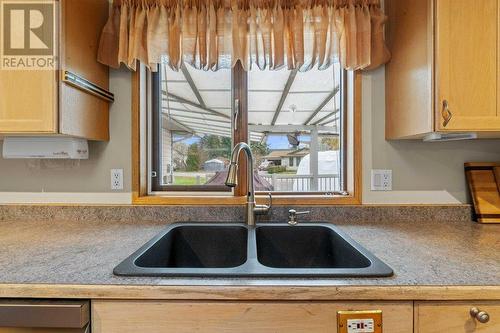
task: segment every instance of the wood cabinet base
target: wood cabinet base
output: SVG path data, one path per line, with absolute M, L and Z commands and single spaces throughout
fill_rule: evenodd
M 121 301 L 94 301 L 92 305 L 92 333 L 134 333 L 138 332 L 159 333 L 189 333 L 193 332 L 210 333 L 232 332 L 245 333 L 308 333 L 337 332 L 337 312 L 343 310 L 381 310 L 383 314 L 383 333 L 413 333 L 413 302 L 349 302 L 343 303 L 321 302 L 189 302 Z

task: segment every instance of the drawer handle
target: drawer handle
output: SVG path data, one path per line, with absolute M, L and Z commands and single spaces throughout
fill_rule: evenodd
M 444 100 L 443 103 L 442 115 L 443 119 L 443 127 L 446 127 L 449 123 L 453 117 L 453 115 L 449 108 L 449 104 L 447 100 Z
M 475 307 L 472 307 L 470 311 L 471 316 L 475 318 L 478 322 L 483 323 L 487 323 L 490 319 L 490 318 L 489 314 L 485 311 L 483 311 Z

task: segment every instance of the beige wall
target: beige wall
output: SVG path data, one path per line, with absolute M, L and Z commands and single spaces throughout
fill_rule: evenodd
M 385 118 L 384 114 L 385 106 L 385 72 L 383 68 L 363 75 L 363 170 L 364 186 L 363 199 L 364 203 L 449 203 L 468 202 L 467 188 L 463 167 L 465 161 L 500 161 L 500 140 L 482 140 L 430 143 L 415 140 L 409 141 L 388 141 L 384 139 Z M 393 192 L 370 192 L 370 175 L 371 169 L 393 169 Z
M 500 141 L 468 141 L 441 143 L 405 142 L 388 142 L 384 140 L 384 70 L 380 69 L 364 75 L 363 82 L 363 151 L 364 203 L 446 203 L 467 202 L 466 186 L 463 171 L 463 161 L 500 161 Z M 123 168 L 125 172 L 125 188 L 122 193 L 126 194 L 131 191 L 130 177 L 131 173 L 130 88 L 130 72 L 122 71 L 111 71 L 111 89 L 116 95 L 116 101 L 111 110 L 111 141 L 107 143 L 91 143 L 91 158 L 87 161 L 81 161 L 79 166 L 69 167 L 62 164 L 52 168 L 43 168 L 31 166 L 26 161 L 6 160 L 0 159 L 0 202 L 8 202 L 12 192 L 78 192 L 85 194 L 110 192 L 110 168 Z M 394 191 L 385 193 L 369 191 L 371 168 L 393 169 Z M 106 203 L 108 197 L 104 196 L 100 202 Z M 23 202 L 23 196 L 18 201 Z

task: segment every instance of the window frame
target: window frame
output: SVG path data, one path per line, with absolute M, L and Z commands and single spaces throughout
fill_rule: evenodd
M 193 191 L 168 193 L 153 193 L 149 178 L 152 163 L 148 135 L 151 130 L 152 96 L 151 90 L 154 89 L 151 78 L 151 73 L 141 64 L 137 71 L 132 74 L 132 159 L 133 187 L 132 203 L 138 205 L 148 204 L 155 205 L 241 205 L 246 203 L 246 162 L 243 158 L 239 170 L 240 185 L 233 192 L 213 191 L 207 193 L 207 187 L 203 186 L 203 192 Z M 349 101 L 342 101 L 350 105 L 352 117 L 351 122 L 353 137 L 348 141 L 346 129 L 340 139 L 352 143 L 351 154 L 352 166 L 351 177 L 352 189 L 348 195 L 327 195 L 315 193 L 274 193 L 274 204 L 280 205 L 361 205 L 362 191 L 361 178 L 362 174 L 361 163 L 361 75 L 358 71 L 352 74 L 352 96 Z M 247 73 L 239 66 L 233 70 L 233 101 L 239 98 L 242 105 L 247 105 Z M 247 117 L 247 112 L 242 112 L 239 118 L 238 128 L 242 129 L 235 134 L 232 143 L 246 141 L 248 136 Z M 348 159 L 344 157 L 342 162 L 345 170 L 348 166 Z M 347 126 L 348 120 L 343 118 L 342 123 Z M 171 184 L 168 188 L 171 192 L 173 188 Z M 343 98 L 347 99 L 346 93 Z
M 161 91 L 160 82 L 160 76 L 159 72 L 149 74 L 151 77 L 151 94 L 152 98 L 151 103 L 152 108 L 151 119 L 151 143 L 152 147 L 151 156 L 151 160 L 152 170 L 158 174 L 161 167 L 160 153 L 162 141 L 161 136 L 162 135 L 160 126 L 161 124 L 159 111 L 161 102 L 160 95 Z M 176 185 L 163 185 L 159 176 L 154 177 L 151 173 L 150 178 L 152 192 L 200 192 L 231 193 L 231 189 L 223 185 L 192 185 L 188 186 Z

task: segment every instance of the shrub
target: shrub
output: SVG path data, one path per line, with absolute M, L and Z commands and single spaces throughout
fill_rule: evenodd
M 287 170 L 285 166 L 272 166 L 268 168 L 267 172 L 270 174 L 276 174 L 286 172 Z

